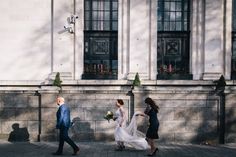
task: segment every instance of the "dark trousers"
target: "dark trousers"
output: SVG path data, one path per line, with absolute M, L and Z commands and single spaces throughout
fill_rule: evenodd
M 58 130 L 60 130 L 59 137 L 59 146 L 57 152 L 62 153 L 63 151 L 64 141 L 65 141 L 74 149 L 72 150 L 77 150 L 78 148 L 78 146 L 72 141 L 68 135 L 68 129 L 70 129 L 66 127 L 62 127 Z

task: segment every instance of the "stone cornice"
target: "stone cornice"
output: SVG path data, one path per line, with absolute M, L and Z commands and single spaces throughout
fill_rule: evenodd
M 204 81 L 206 80 L 141 80 L 141 84 L 144 86 L 192 86 L 213 86 L 216 84 L 212 81 L 210 80 Z M 66 80 L 62 82 L 63 87 L 64 86 L 108 86 L 127 86 L 132 85 L 132 80 Z M 0 83 L 0 87 L 5 87 L 18 86 L 22 87 L 27 86 L 33 86 L 31 87 L 39 86 L 37 87 L 44 86 L 50 86 L 52 85 L 52 81 L 35 80 L 30 80 L 32 81 L 26 80 L 1 80 Z M 228 81 L 226 81 L 227 86 L 232 86 L 236 85 L 236 81 L 232 80 Z

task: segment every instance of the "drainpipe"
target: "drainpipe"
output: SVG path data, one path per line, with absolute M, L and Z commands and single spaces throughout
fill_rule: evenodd
M 41 111 L 41 95 L 37 90 L 35 93 L 35 96 L 38 96 L 38 132 L 37 141 L 40 142 L 41 128 L 42 123 L 41 125 L 42 120 Z
M 226 84 L 225 80 L 223 75 L 221 75 L 220 79 L 217 81 L 215 81 L 216 85 L 215 93 L 220 97 L 219 114 L 219 144 L 224 144 L 225 142 L 225 94 L 224 92 Z
M 131 119 L 134 113 L 134 95 L 132 91 L 132 89 L 129 91 L 128 92 L 126 95 L 130 96 L 130 104 L 129 117 Z
M 221 144 L 225 144 L 225 95 L 224 91 L 223 91 L 220 96 L 220 123 L 219 138 L 219 143 Z

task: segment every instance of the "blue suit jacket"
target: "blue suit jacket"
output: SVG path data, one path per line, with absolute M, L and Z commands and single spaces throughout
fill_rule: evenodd
M 69 107 L 65 104 L 62 104 L 59 108 L 57 112 L 57 123 L 56 128 L 59 129 L 63 127 L 65 127 L 69 128 L 71 126 L 70 115 L 70 111 Z

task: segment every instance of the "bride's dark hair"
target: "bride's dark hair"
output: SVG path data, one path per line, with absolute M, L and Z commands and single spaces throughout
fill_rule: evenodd
M 122 99 L 117 99 L 117 101 L 120 105 L 124 105 L 124 103 Z
M 159 108 L 156 104 L 151 98 L 148 97 L 145 99 L 145 103 L 150 105 L 152 109 L 154 109 L 157 113 L 159 110 Z

